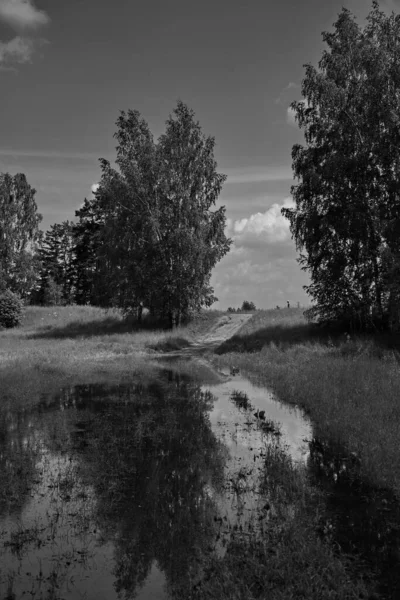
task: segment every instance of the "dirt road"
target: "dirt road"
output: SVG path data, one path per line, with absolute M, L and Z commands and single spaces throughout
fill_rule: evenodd
M 212 327 L 209 331 L 208 331 L 195 342 L 194 346 L 201 346 L 206 347 L 218 345 L 231 337 L 240 330 L 240 329 L 253 315 L 252 313 L 248 314 L 237 314 L 233 313 L 231 314 L 222 316 Z

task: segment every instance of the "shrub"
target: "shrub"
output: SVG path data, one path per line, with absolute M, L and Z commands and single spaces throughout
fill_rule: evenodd
M 19 297 L 15 294 L 9 290 L 0 293 L 0 327 L 10 328 L 16 326 L 21 322 L 22 312 L 22 303 Z
M 256 309 L 256 307 L 254 303 L 252 303 L 254 302 L 244 301 L 241 308 L 242 311 L 255 311 Z

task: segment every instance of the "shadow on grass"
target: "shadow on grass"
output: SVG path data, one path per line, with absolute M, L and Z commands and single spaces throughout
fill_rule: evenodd
M 182 337 L 170 337 L 172 338 L 167 338 L 153 344 L 148 344 L 147 348 L 154 350 L 158 352 L 163 353 L 178 351 L 191 346 L 192 345 L 189 340 Z
M 238 334 L 222 343 L 215 351 L 216 354 L 223 354 L 231 352 L 259 352 L 263 346 L 272 343 L 276 345 L 285 347 L 308 342 L 328 343 L 329 338 L 333 336 L 328 332 L 315 325 L 305 324 L 301 324 L 291 325 L 284 324 L 280 325 L 273 325 L 262 328 L 248 334 Z M 339 339 L 340 334 L 336 333 L 336 335 Z
M 232 352 L 246 353 L 259 352 L 265 345 L 274 344 L 283 350 L 296 345 L 307 344 L 319 344 L 323 346 L 338 347 L 343 349 L 343 345 L 346 340 L 347 330 L 336 327 L 323 327 L 316 324 L 278 324 L 263 327 L 251 333 L 238 333 L 218 346 L 214 352 L 220 355 Z M 395 350 L 400 351 L 400 335 L 388 332 L 378 332 L 374 333 L 361 333 L 350 337 L 353 341 L 348 350 L 358 351 L 358 342 L 364 344 L 374 346 L 374 354 L 379 357 L 387 350 Z
M 120 319 L 116 317 L 110 316 L 100 320 L 82 321 L 73 321 L 61 326 L 48 325 L 43 327 L 38 331 L 29 336 L 30 339 L 52 339 L 75 338 L 82 337 L 86 338 L 103 335 L 107 335 L 129 333 L 140 331 L 163 330 L 168 330 L 168 324 L 164 321 L 147 318 L 143 319 L 140 324 L 136 318 L 132 318 Z

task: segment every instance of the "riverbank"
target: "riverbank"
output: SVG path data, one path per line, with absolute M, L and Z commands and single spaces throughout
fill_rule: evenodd
M 161 352 L 169 352 L 188 347 L 220 318 L 221 312 L 209 311 L 202 313 L 189 324 L 173 330 L 156 329 L 151 321 L 145 321 L 139 326 L 135 319 L 124 319 L 118 310 L 109 310 L 88 306 L 67 306 L 63 307 L 26 307 L 21 325 L 17 328 L 0 330 L 0 379 L 1 383 L 0 398 L 2 402 L 8 401 L 15 403 L 35 402 L 43 392 L 50 393 L 70 384 L 129 381 L 150 376 L 157 367 L 148 358 Z
M 363 336 L 348 339 L 344 334 L 333 337 L 307 323 L 303 315 L 303 309 L 257 311 L 252 319 L 245 324 L 238 334 L 220 345 L 211 359 L 215 366 L 236 366 L 258 383 L 271 387 L 281 401 L 300 406 L 310 415 L 315 427 L 315 435 L 343 448 L 359 460 L 362 474 L 372 485 L 389 488 L 400 496 L 400 456 L 398 450 L 398 435 L 400 424 L 400 376 L 399 355 L 392 341 Z

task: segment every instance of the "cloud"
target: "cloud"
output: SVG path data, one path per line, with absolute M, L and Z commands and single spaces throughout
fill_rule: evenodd
M 31 0 L 0 0 L 0 21 L 2 21 L 17 31 L 18 35 L 7 42 L 0 41 L 0 70 L 4 71 L 15 70 L 12 65 L 30 63 L 33 55 L 38 47 L 48 42 L 43 39 L 35 39 L 24 35 L 22 36 L 18 33 L 30 29 L 35 29 L 48 23 L 49 19 L 48 15 L 43 11 L 37 9 Z
M 281 91 L 279 95 L 275 100 L 275 104 L 283 104 L 284 102 L 284 97 L 288 97 L 288 92 L 291 90 L 300 88 L 300 84 L 295 83 L 293 82 L 289 82 L 287 86 L 281 90 Z
M 227 175 L 226 184 L 249 183 L 256 182 L 281 181 L 293 179 L 293 174 L 291 168 L 288 166 L 277 166 L 275 167 L 246 167 L 228 168 L 222 169 L 222 172 Z
M 297 124 L 295 118 L 295 111 L 289 106 L 287 109 L 286 117 L 286 121 L 289 125 L 296 126 L 297 126 Z
M 95 194 L 95 193 L 99 187 L 99 183 L 93 183 L 91 186 L 91 192 L 93 198 Z
M 290 208 L 294 206 L 293 198 L 287 198 L 281 203 L 274 203 L 268 210 L 263 213 L 259 212 L 254 214 L 249 217 L 234 221 L 228 218 L 226 227 L 227 235 L 233 239 L 235 246 L 240 247 L 254 248 L 265 247 L 269 245 L 286 242 L 292 238 L 289 229 L 289 222 L 281 213 L 281 209 L 284 207 Z
M 36 8 L 31 0 L 0 0 L 0 20 L 17 30 L 22 29 L 34 29 L 47 24 L 50 20 L 48 15 L 43 11 Z
M 31 40 L 17 36 L 8 42 L 4 42 L 0 41 L 0 64 L 7 63 L 11 63 L 22 64 L 31 62 L 31 60 L 35 47 L 35 43 Z
M 211 283 L 219 300 L 215 308 L 226 308 L 230 306 L 239 307 L 244 300 L 254 301 L 258 308 L 271 308 L 277 305 L 285 306 L 288 299 L 293 306 L 299 300 L 302 305 L 310 303 L 302 287 L 309 282 L 308 276 L 300 268 L 296 260 L 296 254 L 294 245 L 292 245 L 290 254 L 283 256 L 271 256 L 269 251 L 263 250 L 246 249 L 236 255 L 231 252 L 217 265 L 212 274 Z

